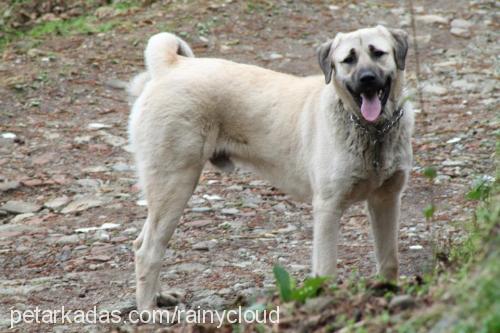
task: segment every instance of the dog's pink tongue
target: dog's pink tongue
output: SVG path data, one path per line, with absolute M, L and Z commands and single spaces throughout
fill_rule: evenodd
M 377 95 L 375 93 L 371 98 L 362 94 L 361 97 L 362 97 L 361 112 L 363 116 L 367 121 L 372 122 L 376 120 L 379 116 L 381 114 L 382 106 L 381 108 L 381 103 Z

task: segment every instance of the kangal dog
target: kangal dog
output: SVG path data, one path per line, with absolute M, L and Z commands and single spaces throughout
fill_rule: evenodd
M 325 76 L 298 77 L 221 59 L 195 58 L 187 43 L 170 33 L 160 33 L 150 38 L 145 53 L 146 71 L 132 80 L 128 93 L 135 99 L 130 117 L 129 134 L 139 177 L 148 205 L 148 216 L 140 235 L 134 243 L 137 286 L 137 305 L 139 310 L 155 309 L 160 294 L 159 273 L 164 252 L 207 161 L 227 171 L 239 164 L 248 167 L 297 199 L 312 203 L 314 215 L 312 273 L 316 275 L 336 275 L 339 223 L 343 212 L 354 202 L 365 201 L 374 236 L 378 272 L 387 279 L 398 279 L 397 237 L 401 195 L 411 169 L 412 160 L 411 137 L 413 125 L 413 112 L 403 92 L 405 60 L 408 47 L 407 34 L 403 31 L 377 26 L 348 33 L 339 33 L 318 49 L 319 65 Z

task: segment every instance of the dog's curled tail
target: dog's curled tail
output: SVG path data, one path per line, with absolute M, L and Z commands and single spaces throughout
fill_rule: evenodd
M 173 34 L 164 32 L 154 35 L 149 40 L 145 52 L 145 60 L 148 71 L 153 78 L 170 65 L 171 65 L 178 61 L 179 55 L 187 57 L 195 57 L 191 49 L 186 42 Z
M 169 68 L 167 67 L 173 64 L 177 61 L 179 56 L 194 57 L 193 51 L 185 41 L 171 33 L 162 32 L 155 35 L 150 38 L 144 53 L 147 71 L 136 75 L 130 82 L 127 89 L 132 101 L 139 97 L 148 81 L 161 73 L 163 69 Z

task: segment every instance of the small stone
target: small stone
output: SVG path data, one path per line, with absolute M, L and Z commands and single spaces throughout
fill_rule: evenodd
M 109 234 L 104 230 L 98 230 L 98 232 L 96 234 L 95 239 L 101 241 L 107 242 L 110 241 L 111 238 Z
M 465 38 L 469 38 L 471 37 L 471 33 L 469 29 L 457 28 L 451 28 L 450 31 L 451 34 L 458 37 Z
M 243 191 L 243 186 L 239 185 L 232 185 L 228 187 L 227 186 L 226 190 L 231 191 Z
M 234 208 L 225 208 L 221 210 L 221 213 L 227 215 L 235 215 L 239 214 L 240 211 L 238 209 Z
M 178 272 L 192 273 L 193 272 L 202 271 L 206 269 L 206 266 L 203 265 L 198 263 L 189 263 L 185 262 L 187 263 L 182 263 L 174 266 L 174 269 Z
M 468 29 L 472 27 L 473 25 L 472 23 L 466 20 L 462 19 L 455 19 L 451 21 L 451 27 L 454 28 Z
M 128 86 L 128 82 L 121 80 L 115 79 L 111 79 L 105 82 L 106 86 L 111 88 L 121 90 L 125 90 Z
M 477 85 L 469 82 L 463 79 L 459 80 L 457 80 L 453 81 L 451 85 L 452 85 L 453 88 L 456 88 L 467 91 L 473 91 L 477 89 Z
M 411 295 L 397 295 L 392 298 L 389 304 L 389 310 L 400 309 L 402 310 L 414 307 L 416 303 L 414 299 Z
M 117 163 L 115 163 L 112 167 L 113 170 L 119 172 L 127 172 L 132 170 L 132 167 L 128 164 L 121 162 Z
M 91 123 L 89 124 L 88 124 L 87 128 L 93 130 L 97 130 L 111 128 L 112 126 L 107 124 L 99 123 Z
M 212 208 L 210 207 L 194 207 L 190 209 L 192 210 L 190 211 L 197 213 L 203 213 L 212 211 Z
M 33 213 L 39 211 L 42 207 L 41 205 L 37 205 L 37 204 L 20 201 L 16 201 L 12 200 L 14 201 L 9 201 L 3 205 L 0 209 L 6 211 L 10 213 L 18 214 L 27 213 Z
M 126 229 L 122 232 L 124 235 L 135 235 L 138 231 L 138 229 L 134 227 L 131 227 Z
M 83 187 L 92 188 L 98 188 L 102 185 L 101 184 L 100 180 L 96 179 L 86 178 L 82 179 L 79 179 L 75 182 L 79 185 Z
M 448 91 L 445 87 L 435 84 L 428 84 L 423 87 L 423 92 L 429 94 L 441 96 L 445 95 L 449 92 Z
M 421 245 L 413 245 L 408 247 L 410 248 L 408 249 L 413 250 L 422 250 L 423 248 L 423 246 Z
M 60 209 L 67 204 L 71 200 L 66 196 L 61 196 L 63 197 L 58 197 L 49 201 L 47 201 L 44 205 L 44 207 L 54 210 L 58 210 Z
M 208 251 L 214 248 L 217 244 L 217 240 L 208 240 L 210 241 L 205 241 L 199 242 L 195 244 L 192 246 L 193 250 L 202 251 Z
M 4 133 L 2 133 L 1 136 L 3 139 L 8 139 L 12 140 L 17 138 L 16 134 L 8 132 Z
M 107 172 L 108 170 L 108 168 L 104 166 L 92 166 L 83 169 L 83 172 L 88 173 L 96 173 Z
M 0 192 L 5 192 L 19 188 L 20 184 L 20 182 L 16 181 L 6 181 L 8 182 L 4 182 L 0 183 Z
M 76 234 L 71 234 L 73 235 L 69 235 L 58 238 L 55 242 L 57 244 L 74 244 L 80 242 L 80 239 L 78 235 Z
M 451 167 L 464 166 L 467 164 L 463 161 L 457 160 L 446 160 L 442 162 L 442 166 L 447 167 Z
M 87 198 L 83 198 L 75 200 L 65 207 L 61 212 L 65 214 L 83 211 L 92 208 L 101 206 L 105 202 L 97 198 L 91 197 L 85 197 Z
M 221 201 L 225 200 L 221 197 L 217 195 L 210 195 L 207 194 L 203 195 L 203 197 L 204 198 L 209 201 Z
M 106 143 L 114 147 L 119 147 L 123 146 L 127 144 L 127 139 L 126 139 L 122 137 L 113 135 L 104 131 L 99 131 L 99 134 Z
M 139 200 L 137 200 L 136 203 L 138 206 L 147 206 L 147 200 L 143 199 Z
M 10 223 L 15 224 L 32 217 L 36 215 L 32 213 L 23 213 L 25 214 L 20 214 L 15 216 L 15 217 L 10 220 Z
M 448 24 L 448 19 L 442 16 L 430 14 L 428 15 L 418 15 L 416 16 L 416 20 L 427 24 L 439 24 L 444 25 Z

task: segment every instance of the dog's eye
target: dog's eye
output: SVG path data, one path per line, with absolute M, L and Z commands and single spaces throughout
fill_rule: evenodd
M 353 55 L 350 55 L 348 56 L 341 62 L 346 64 L 350 64 L 354 63 L 355 59 Z
M 378 50 L 374 50 L 372 53 L 375 58 L 379 58 L 386 54 L 386 52 Z

